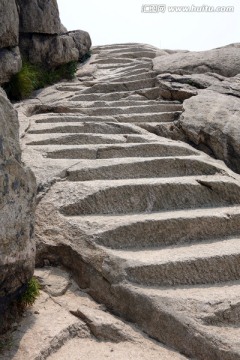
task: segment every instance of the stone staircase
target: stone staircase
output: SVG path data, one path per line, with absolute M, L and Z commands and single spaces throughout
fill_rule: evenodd
M 192 358 L 207 360 L 231 360 L 240 359 L 240 189 L 239 176 L 232 172 L 221 162 L 215 160 L 184 143 L 157 136 L 146 130 L 148 123 L 169 124 L 180 117 L 183 105 L 175 101 L 163 101 L 160 97 L 155 74 L 151 65 L 157 49 L 151 46 L 136 44 L 120 44 L 93 48 L 93 58 L 79 69 L 76 81 L 59 83 L 38 93 L 35 99 L 18 105 L 25 162 L 33 169 L 37 178 L 39 190 L 39 202 L 37 210 L 36 231 L 38 253 L 36 262 L 40 265 L 47 261 L 53 264 L 61 263 L 72 271 L 79 285 L 89 289 L 89 293 L 116 313 L 137 324 L 152 337 L 174 348 Z

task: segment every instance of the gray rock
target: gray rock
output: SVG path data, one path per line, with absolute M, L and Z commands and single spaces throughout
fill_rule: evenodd
M 72 37 L 74 41 L 75 45 L 79 52 L 79 59 L 81 59 L 84 55 L 88 53 L 90 49 L 92 44 L 90 36 L 88 32 L 81 30 L 78 30 L 74 31 L 68 32 L 68 35 Z
M 20 55 L 19 49 L 20 48 L 17 47 L 10 49 L 0 49 L 0 85 L 9 81 L 12 75 L 20 71 L 22 64 L 21 56 Z
M 190 74 L 180 75 L 176 69 L 174 74 L 168 73 L 164 73 L 157 76 L 158 83 L 161 97 L 166 100 L 180 100 L 183 104 L 184 111 L 179 121 L 172 123 L 169 128 L 164 124 L 158 124 L 148 127 L 149 130 L 160 135 L 193 143 L 200 149 L 217 158 L 224 161 L 230 168 L 236 172 L 240 173 L 240 162 L 239 160 L 240 148 L 239 115 L 240 107 L 240 74 L 233 77 L 225 77 L 219 74 L 211 72 L 207 72 L 203 74 Z M 237 59 L 229 58 L 229 62 L 221 64 L 225 69 L 223 74 L 228 66 L 228 74 L 238 71 L 234 63 Z M 221 49 L 225 55 L 229 50 L 235 52 L 240 50 L 239 43 Z M 189 57 L 188 62 L 184 63 L 185 69 L 192 67 L 191 58 L 192 53 L 188 53 Z M 219 64 L 219 59 L 211 59 L 216 62 L 215 67 L 212 61 L 212 69 L 216 70 Z M 169 62 L 169 70 L 171 73 L 171 61 L 172 56 L 168 56 Z M 179 68 L 181 68 L 181 62 L 179 59 Z M 212 49 L 212 54 L 216 51 Z M 192 71 L 197 71 L 193 67 Z
M 60 33 L 61 28 L 61 24 L 57 2 L 56 0 L 17 0 L 18 5 L 20 10 L 20 32 L 29 33 L 55 34 Z
M 240 108 L 240 76 L 225 81 L 220 85 L 214 85 L 205 90 L 201 90 L 198 95 L 189 99 L 184 102 L 183 106 L 185 110 L 180 120 L 179 125 L 187 138 L 189 140 L 200 147 L 209 149 L 212 154 L 217 158 L 225 161 L 228 166 L 238 173 L 240 172 L 240 130 L 239 126 Z
M 79 57 L 79 53 L 74 41 L 71 36 L 65 35 L 53 36 L 49 35 L 31 34 L 22 34 L 20 37 L 20 46 L 21 52 L 31 63 L 36 64 L 44 64 L 49 67 L 56 67 L 63 64 L 73 61 L 77 61 Z
M 64 34 L 68 32 L 67 28 L 62 24 L 61 23 L 60 34 Z
M 170 55 L 157 57 L 153 60 L 154 70 L 160 73 L 173 73 L 182 75 L 187 74 L 202 73 L 211 72 L 216 73 L 222 75 L 226 77 L 231 77 L 237 75 L 240 71 L 240 44 L 236 43 L 238 44 L 233 44 L 223 47 L 207 51 L 198 52 L 178 53 Z
M 148 133 L 139 126 L 148 129 L 156 124 L 163 127 L 156 134 L 173 132 L 171 128 L 178 122 L 183 105 L 177 101 L 165 101 L 159 97 L 160 91 L 157 85 L 157 77 L 152 70 L 152 59 L 155 51 L 138 44 L 118 44 L 93 48 L 94 53 L 87 65 L 80 67 L 80 77 L 73 82 L 62 82 L 38 93 L 36 98 L 18 105 L 22 128 L 23 160 L 31 167 L 37 177 L 39 193 L 36 219 L 37 265 L 62 265 L 70 270 L 79 285 L 107 307 L 135 323 L 152 337 L 179 350 L 189 358 L 219 360 L 240 360 L 239 334 L 240 254 L 238 237 L 240 229 L 240 189 L 239 178 L 222 163 L 186 144 Z M 219 88 L 224 79 L 219 76 L 205 75 L 197 76 L 165 76 L 160 80 L 184 88 L 189 86 L 196 92 L 196 96 L 184 101 L 183 106 L 206 92 L 237 99 L 238 86 L 232 83 L 223 87 L 222 94 L 214 90 L 204 90 L 211 86 Z M 70 312 L 85 321 L 94 335 L 105 341 L 119 339 L 120 327 L 107 327 L 108 320 L 103 325 L 77 306 L 75 300 Z M 58 280 L 59 272 L 54 272 L 43 280 L 45 290 L 56 301 L 65 297 L 64 309 L 71 304 L 67 288 L 68 278 Z M 63 348 L 48 358 L 55 359 L 79 358 L 79 348 L 84 349 L 79 345 Z M 213 110 L 203 102 L 192 111 L 190 121 L 206 106 L 209 113 Z M 31 337 L 39 333 L 36 321 L 30 332 Z M 47 320 L 48 332 L 52 336 L 52 321 Z M 59 307 L 56 315 L 60 324 L 61 312 Z M 26 336 L 21 344 L 29 348 Z M 123 359 L 129 352 L 125 343 Z M 82 75 L 91 73 L 92 68 L 94 79 Z M 132 358 L 142 358 L 138 351 Z M 53 329 L 63 333 L 57 324 Z M 43 357 L 42 342 L 38 347 Z M 43 338 L 54 343 L 42 332 Z M 115 352 L 109 358 L 118 359 Z M 235 96 L 224 95 L 231 91 Z M 152 358 L 148 350 L 147 359 Z M 40 323 L 43 330 L 44 319 Z
M 35 188 L 35 179 L 31 171 L 23 166 L 21 159 L 21 154 L 18 135 L 18 122 L 17 115 L 11 104 L 7 99 L 5 93 L 0 88 L 0 191 L 1 195 L 0 200 L 0 216 L 1 220 L 0 235 L 0 318 L 1 316 L 0 331 L 4 325 L 1 312 L 6 313 L 6 309 L 10 300 L 21 293 L 25 288 L 26 283 L 31 277 L 33 273 L 35 256 L 35 245 L 33 239 L 34 228 Z
M 79 357 L 90 360 L 96 359 L 96 353 L 98 360 L 122 360 L 128 353 L 128 359 L 155 360 L 187 360 L 184 356 L 164 346 L 149 338 L 134 326 L 107 312 L 104 306 L 96 302 L 78 287 L 78 286 L 62 268 L 49 267 L 41 269 L 36 269 L 35 274 L 42 286 L 42 290 L 36 302 L 19 324 L 15 324 L 15 330 L 12 334 L 13 345 L 1 353 L 1 360 L 28 360 L 46 358 L 50 360 L 79 359 Z M 56 295 L 52 295 L 49 284 L 54 288 L 65 289 Z
M 15 0 L 1 0 L 0 5 L 0 24 L 1 22 L 0 31 L 0 49 L 2 48 L 9 47 L 13 47 L 17 45 L 18 43 L 18 38 L 19 22 L 17 9 L 16 5 Z

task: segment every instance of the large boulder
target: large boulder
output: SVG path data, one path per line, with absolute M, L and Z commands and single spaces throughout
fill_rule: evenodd
M 51 36 L 36 34 L 25 34 L 20 37 L 20 46 L 21 52 L 25 58 L 29 60 L 31 63 L 44 65 L 50 68 L 55 67 L 73 61 L 78 61 L 79 57 L 79 52 L 72 37 L 67 35 L 61 35 Z
M 68 35 L 71 36 L 74 41 L 75 45 L 79 52 L 79 60 L 85 55 L 88 53 L 90 49 L 92 44 L 90 36 L 88 32 L 81 30 L 78 30 L 74 31 L 68 32 Z
M 4 49 L 0 49 L 0 84 L 3 84 L 7 82 L 11 79 L 12 75 L 20 71 L 22 64 L 22 62 L 20 52 L 18 47 L 17 47 L 9 49 L 5 48 Z
M 240 173 L 240 129 L 239 125 L 240 111 L 240 43 L 236 43 L 221 48 L 200 52 L 196 52 L 180 53 L 157 56 L 153 61 L 155 71 L 158 73 L 157 81 L 162 99 L 169 100 L 177 100 L 183 103 L 183 113 L 180 118 L 168 126 L 164 125 L 153 125 L 150 130 L 162 136 L 170 137 L 173 139 L 183 140 L 195 145 L 199 149 L 204 151 L 218 159 L 222 160 L 234 171 Z
M 24 291 L 27 283 L 33 274 L 35 257 L 35 246 L 33 238 L 34 232 L 35 191 L 35 179 L 31 171 L 23 166 L 21 159 L 21 152 L 19 142 L 17 115 L 11 104 L 7 99 L 5 93 L 0 88 L 0 217 L 1 221 L 0 232 L 0 331 L 5 326 L 4 319 L 7 313 L 7 309 L 10 302 Z
M 226 77 L 232 77 L 240 73 L 240 43 L 236 43 L 238 44 L 233 44 L 223 47 L 207 51 L 196 52 L 180 53 L 176 53 L 171 55 L 161 56 L 156 57 L 153 61 L 154 66 L 154 70 L 159 73 L 171 73 L 183 75 L 186 74 L 193 74 L 211 72 L 219 74 Z
M 0 48 L 13 47 L 17 45 L 18 44 L 18 40 L 19 22 L 17 9 L 16 5 L 15 0 L 1 0 L 0 5 L 0 24 L 1 22 L 0 31 Z
M 19 6 L 20 26 L 20 32 L 27 33 L 55 34 L 60 33 L 61 29 L 61 23 L 59 15 L 58 5 L 56 0 L 16 0 Z
M 179 122 L 179 126 L 184 133 L 187 139 L 195 144 L 199 147 L 211 153 L 217 158 L 223 160 L 233 170 L 240 173 L 240 74 L 238 76 L 228 79 L 220 84 L 211 86 L 207 89 L 199 91 L 197 96 L 192 97 L 183 103 L 184 111 L 182 116 Z
M 0 68 L 0 84 L 2 84 L 9 81 L 12 75 L 18 72 L 21 68 L 21 59 L 19 50 L 17 46 L 19 39 L 19 22 L 18 13 L 16 5 L 15 0 L 1 0 L 0 5 Z

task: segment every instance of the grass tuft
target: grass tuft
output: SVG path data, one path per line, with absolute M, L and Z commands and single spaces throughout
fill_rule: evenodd
M 77 70 L 77 62 L 71 62 L 60 66 L 54 69 L 46 69 L 39 65 L 33 65 L 28 62 L 24 61 L 21 71 L 13 76 L 9 82 L 3 86 L 10 100 L 15 101 L 19 101 L 27 98 L 31 95 L 33 91 L 55 83 L 63 79 L 69 80 L 73 79 Z
M 24 308 L 33 305 L 37 297 L 39 296 L 40 292 L 40 285 L 38 281 L 33 277 L 28 283 L 27 288 L 24 294 L 23 294 L 19 300 L 19 304 Z

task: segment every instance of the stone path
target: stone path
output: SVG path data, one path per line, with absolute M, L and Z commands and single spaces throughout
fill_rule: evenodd
M 134 359 L 149 360 L 185 360 L 185 357 L 169 349 L 150 339 L 135 327 L 108 313 L 103 305 L 99 305 L 80 289 L 71 277 L 61 268 L 46 267 L 42 269 L 37 269 L 35 275 L 42 287 L 41 293 L 34 306 L 25 313 L 22 321 L 9 335 L 9 349 L 5 349 L 4 353 L 0 353 L 0 359 L 5 360 L 42 360 L 46 359 L 53 360 L 78 360 L 82 359 L 97 360 L 107 359 L 111 360 Z
M 17 106 L 20 118 L 24 160 L 34 171 L 38 181 L 39 197 L 36 225 L 37 251 L 37 264 L 63 265 L 71 271 L 78 284 L 114 312 L 135 323 L 154 338 L 193 358 L 215 360 L 233 360 L 240 358 L 240 300 L 240 249 L 239 242 L 240 220 L 240 187 L 239 176 L 230 171 L 222 162 L 213 159 L 182 142 L 160 137 L 146 130 L 150 124 L 158 123 L 169 127 L 181 114 L 181 103 L 161 100 L 155 74 L 152 69 L 152 60 L 158 50 L 150 46 L 135 44 L 122 44 L 94 48 L 90 62 L 79 68 L 77 80 L 70 82 L 63 82 L 39 92 L 36 97 Z M 63 357 L 76 346 L 74 340 L 58 353 Z

